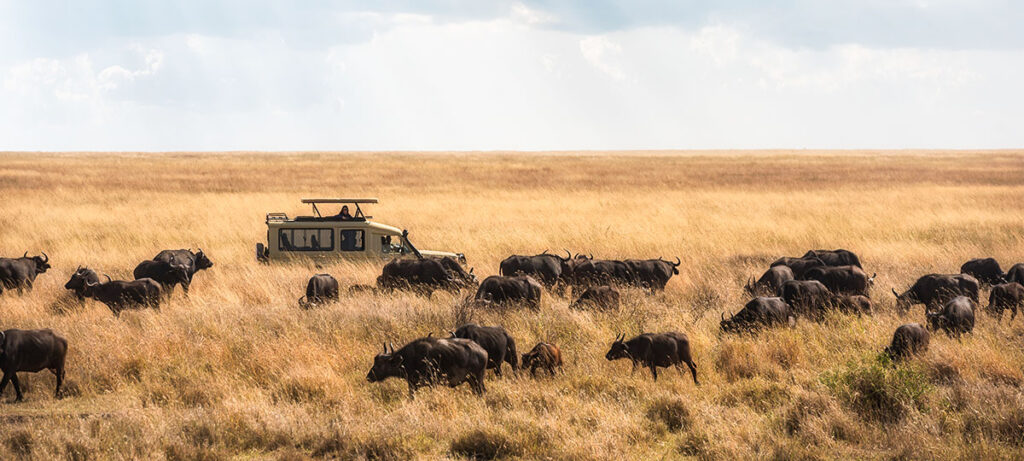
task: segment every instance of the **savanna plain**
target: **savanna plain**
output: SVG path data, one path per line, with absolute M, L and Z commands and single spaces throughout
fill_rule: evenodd
M 447 153 L 12 153 L 0 154 L 0 256 L 48 253 L 52 265 L 29 294 L 0 294 L 0 328 L 51 328 L 69 340 L 66 391 L 61 399 L 53 398 L 53 374 L 21 374 L 27 401 L 16 404 L 10 386 L 0 401 L 0 459 L 493 459 L 1024 459 L 1024 319 L 996 321 L 979 310 L 976 329 L 958 341 L 934 332 L 928 352 L 896 364 L 880 355 L 898 325 L 924 321 L 922 306 L 897 313 L 890 287 L 901 291 L 926 273 L 955 273 L 968 258 L 995 256 L 1005 267 L 1024 260 L 1024 152 L 759 151 L 755 152 Z M 681 258 L 680 272 L 660 294 L 627 289 L 618 312 L 571 310 L 567 298 L 545 292 L 541 309 L 460 309 L 461 294 L 344 294 L 348 285 L 373 282 L 383 263 L 256 263 L 253 244 L 266 239 L 265 212 L 308 213 L 300 197 L 369 196 L 382 200 L 369 211 L 378 221 L 407 229 L 418 248 L 463 252 L 478 276 L 497 274 L 499 261 L 508 255 L 571 251 L 607 258 Z M 401 380 L 369 384 L 364 377 L 385 340 L 399 345 L 430 332 L 442 336 L 466 319 L 507 328 L 523 353 L 541 339 L 561 346 L 566 363 L 560 376 L 487 375 L 485 396 L 473 396 L 468 387 L 423 389 L 411 400 Z M 718 329 L 720 314 L 737 312 L 748 299 L 741 287 L 776 258 L 821 248 L 856 251 L 869 274 L 876 272 L 873 316 L 838 315 L 747 335 L 724 335 Z M 178 290 L 160 310 L 129 311 L 116 318 L 98 301 L 75 302 L 62 287 L 79 264 L 127 280 L 136 264 L 164 249 L 202 248 L 216 265 L 196 275 L 189 298 Z M 655 383 L 648 372 L 603 357 L 617 333 L 671 331 L 688 334 L 702 385 L 670 368 Z M 310 274 L 331 272 L 343 285 L 341 301 L 307 311 L 296 305 Z

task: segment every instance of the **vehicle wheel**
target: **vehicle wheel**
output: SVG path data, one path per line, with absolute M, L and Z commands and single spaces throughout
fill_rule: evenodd
M 269 249 L 265 247 L 263 243 L 256 243 L 256 258 L 259 262 L 268 263 Z

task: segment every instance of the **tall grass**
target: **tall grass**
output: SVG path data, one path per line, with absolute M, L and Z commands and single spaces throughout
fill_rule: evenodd
M 44 154 L 0 154 L 0 255 L 48 252 L 54 266 L 27 296 L 0 295 L 0 328 L 53 328 L 70 341 L 67 396 L 54 401 L 52 374 L 23 375 L 27 402 L 15 405 L 9 389 L 0 403 L 0 459 L 222 459 L 233 458 L 450 459 L 853 458 L 1019 458 L 1024 456 L 1024 322 L 999 325 L 981 313 L 975 333 L 958 341 L 935 335 L 930 351 L 902 365 L 879 362 L 878 354 L 901 322 L 922 321 L 922 312 L 895 313 L 889 287 L 903 288 L 925 272 L 955 272 L 969 257 L 994 256 L 1006 265 L 1024 260 L 1024 156 L 1019 152 L 985 152 L 421 154 L 408 153 Z M 295 304 L 310 274 L 327 271 L 346 285 L 373 282 L 380 265 L 333 262 L 258 265 L 252 245 L 265 239 L 264 212 L 304 212 L 297 199 L 309 196 L 377 196 L 382 202 L 369 211 L 381 222 L 408 228 L 417 247 L 464 252 L 479 275 L 494 274 L 505 255 L 567 249 L 607 257 L 679 257 L 684 264 L 665 292 L 651 296 L 628 289 L 619 312 L 573 311 L 565 298 L 545 294 L 541 310 L 461 311 L 454 295 L 343 296 L 341 302 L 306 312 Z M 476 398 L 466 389 L 425 389 L 409 400 L 403 382 L 367 383 L 364 377 L 383 341 L 403 342 L 433 332 L 441 335 L 467 316 L 478 323 L 505 325 L 524 351 L 540 340 L 559 344 L 566 360 L 565 373 L 556 377 L 488 377 L 486 396 Z M 741 285 L 778 256 L 837 246 L 858 252 L 868 272 L 877 272 L 875 317 L 841 316 L 747 336 L 722 336 L 716 327 L 720 311 L 737 312 L 746 300 Z M 196 276 L 190 299 L 178 293 L 159 311 L 126 312 L 117 320 L 101 304 L 72 302 L 61 287 L 79 264 L 121 278 L 163 248 L 204 248 L 216 265 Z M 679 330 L 689 335 L 702 386 L 670 369 L 655 383 L 642 369 L 630 377 L 628 364 L 603 359 L 616 332 Z

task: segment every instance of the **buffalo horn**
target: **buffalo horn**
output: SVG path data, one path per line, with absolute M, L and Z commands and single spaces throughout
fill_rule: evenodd
M 894 295 L 894 296 L 899 297 L 899 294 L 894 290 L 896 289 L 891 289 L 891 290 Z
M 105 273 L 104 274 L 104 275 L 108 280 L 107 284 L 108 283 L 112 282 L 112 280 L 110 276 Z
M 49 259 L 48 254 L 47 256 L 45 252 L 41 252 L 44 257 L 45 258 L 43 262 L 46 263 L 48 263 Z

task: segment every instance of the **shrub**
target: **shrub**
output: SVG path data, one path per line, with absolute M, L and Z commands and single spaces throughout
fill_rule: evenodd
M 681 398 L 675 397 L 657 399 L 648 407 L 647 416 L 651 421 L 663 423 L 671 432 L 675 432 L 692 424 L 691 413 Z
M 522 452 L 521 448 L 502 434 L 480 430 L 476 430 L 467 433 L 452 441 L 450 449 L 451 453 L 477 460 L 489 460 L 520 456 Z
M 848 363 L 845 369 L 824 374 L 822 381 L 833 393 L 847 404 L 863 418 L 891 424 L 900 421 L 912 407 L 923 409 L 926 397 L 932 389 L 925 374 L 915 369 L 908 363 L 894 363 L 886 354 L 879 354 L 866 360 Z

